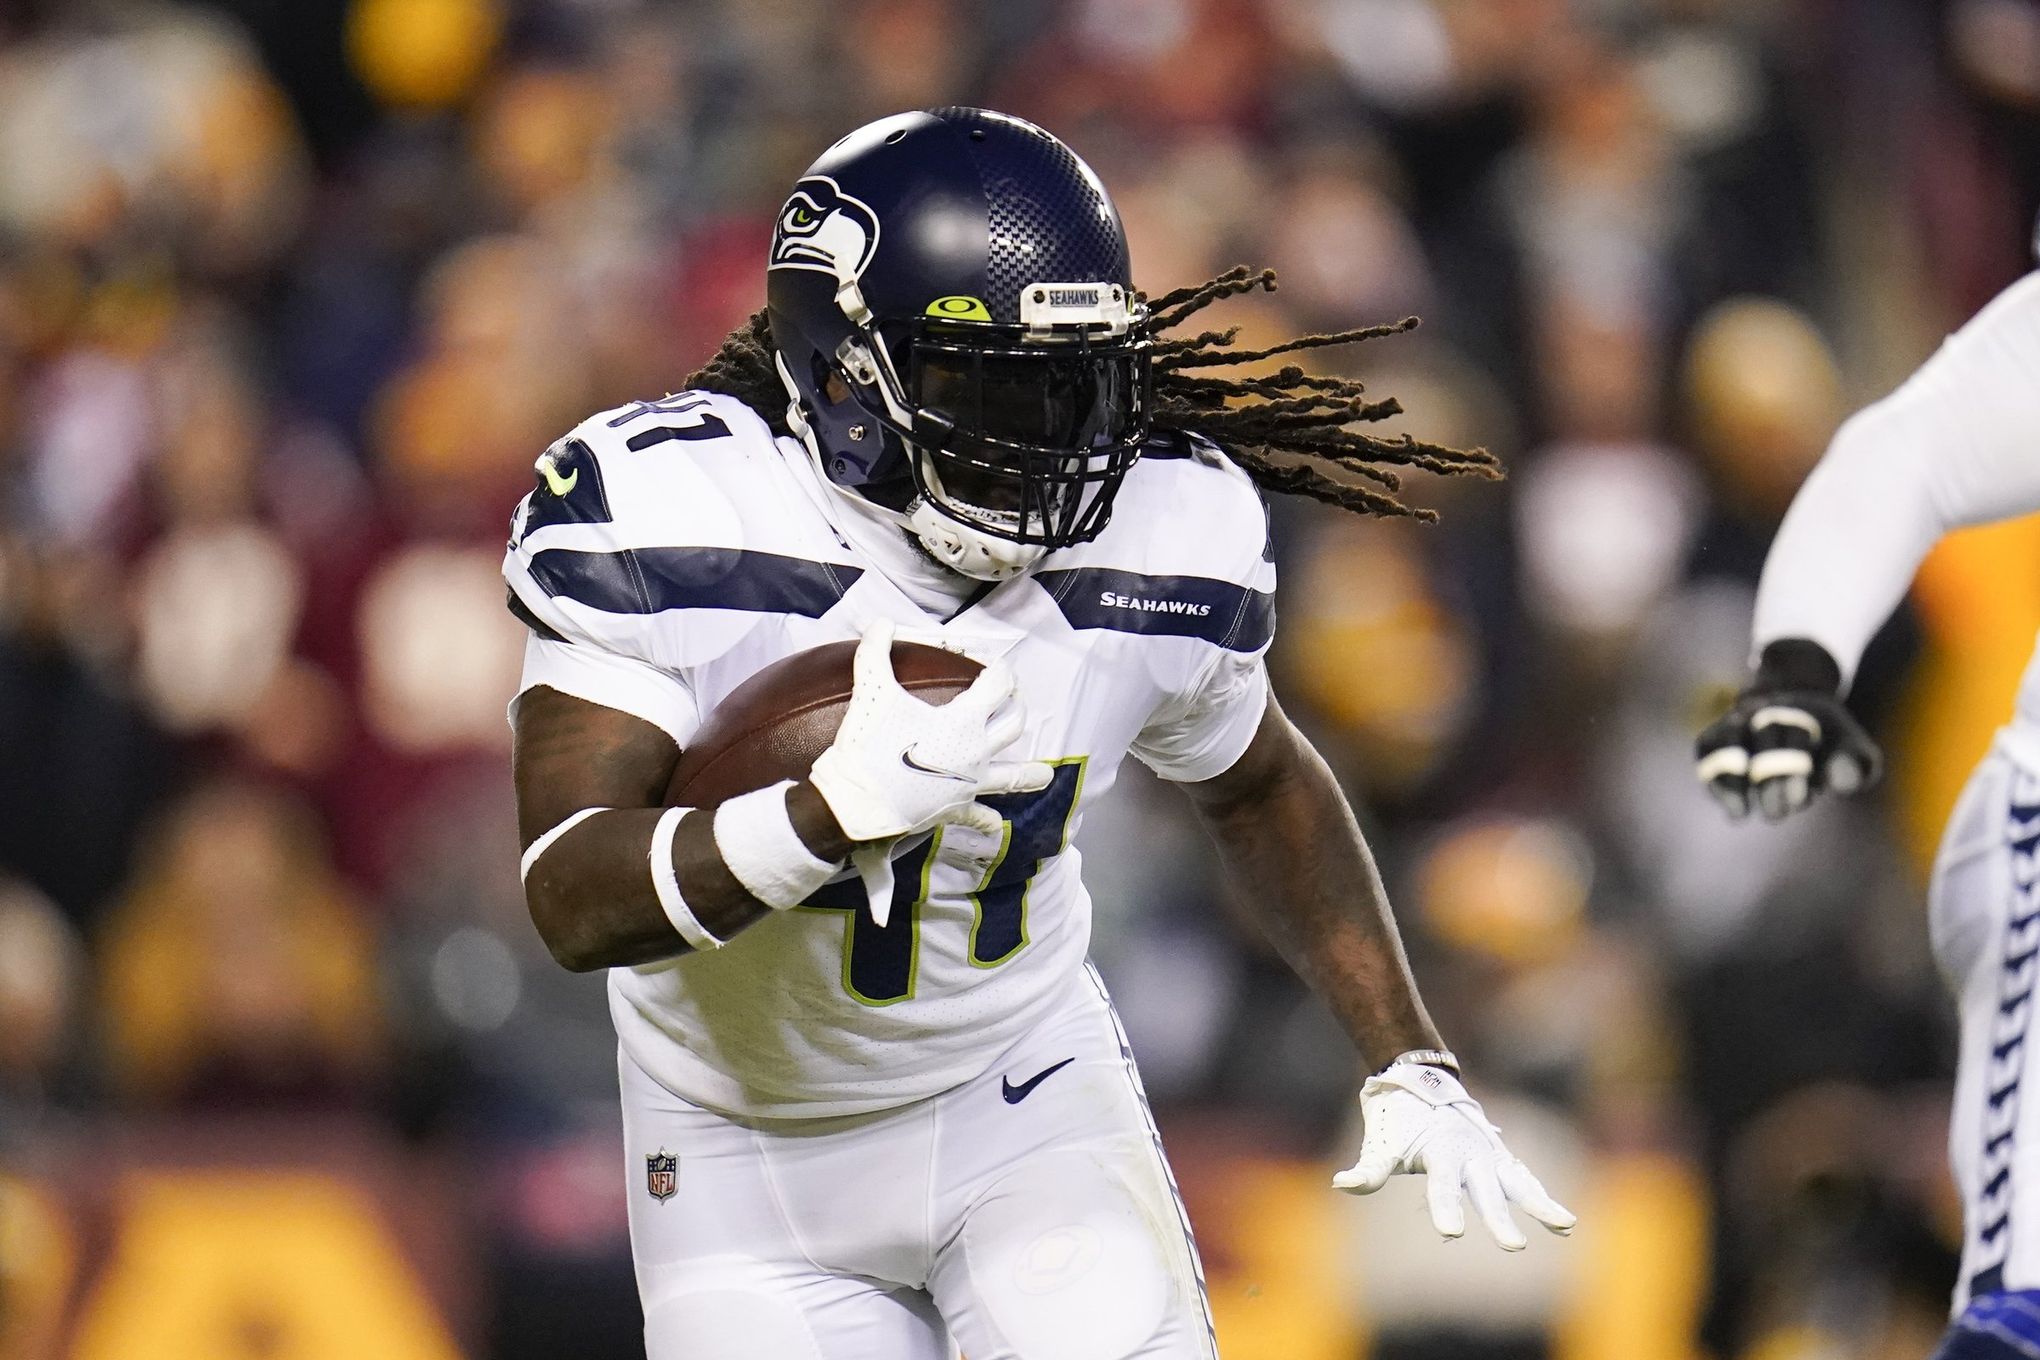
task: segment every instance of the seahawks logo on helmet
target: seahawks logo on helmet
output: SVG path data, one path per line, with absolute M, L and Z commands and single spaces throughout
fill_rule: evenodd
M 831 275 L 841 284 L 853 282 L 861 276 L 876 250 L 880 228 L 877 216 L 866 203 L 841 191 L 834 180 L 826 176 L 810 176 L 799 181 L 783 208 L 776 224 L 769 269 L 806 269 Z

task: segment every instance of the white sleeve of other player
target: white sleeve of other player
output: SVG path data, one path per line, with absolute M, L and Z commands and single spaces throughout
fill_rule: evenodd
M 640 718 L 664 730 L 684 750 L 700 724 L 701 716 L 691 689 L 677 677 L 644 661 L 578 643 L 550 640 L 533 634 L 528 638 L 519 693 L 539 685 Z
M 1847 685 L 1869 640 L 1899 602 L 1926 553 L 1951 529 L 2040 511 L 2040 273 L 2015 283 L 1955 334 L 1898 390 L 1846 422 L 1792 504 L 1766 562 L 1757 600 L 1754 639 L 1757 649 L 1778 638 L 1807 637 L 1823 645 L 1839 662 Z

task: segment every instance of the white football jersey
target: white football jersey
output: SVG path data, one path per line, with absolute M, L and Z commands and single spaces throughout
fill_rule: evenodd
M 746 1117 L 807 1117 L 875 1111 L 933 1095 L 977 1077 L 1076 986 L 1089 942 L 1090 908 L 1073 839 L 1086 809 L 1109 790 L 1129 751 L 1166 778 L 1198 781 L 1223 772 L 1248 746 L 1266 706 L 1265 652 L 1274 628 L 1274 579 L 1264 503 L 1246 475 L 1203 440 L 1159 441 L 1128 473 L 1108 528 L 1091 542 L 1049 554 L 1026 575 L 962 597 L 950 618 L 930 613 L 925 570 L 901 534 L 877 536 L 844 493 L 826 484 L 799 441 L 775 437 L 752 409 L 727 396 L 692 391 L 599 414 L 576 428 L 541 459 L 539 486 L 517 507 L 504 568 L 516 611 L 533 627 L 523 679 L 642 717 L 686 746 L 705 714 L 760 668 L 806 648 L 856 638 L 871 620 L 893 617 L 903 633 L 1014 668 L 1028 726 L 1006 756 L 1053 762 L 1057 776 L 1043 792 L 989 799 L 1008 819 L 999 838 L 952 827 L 899 855 L 890 925 L 875 927 L 854 877 L 825 886 L 809 903 L 758 922 L 723 949 L 610 972 L 611 1009 L 624 1049 L 648 1073 L 686 1101 Z

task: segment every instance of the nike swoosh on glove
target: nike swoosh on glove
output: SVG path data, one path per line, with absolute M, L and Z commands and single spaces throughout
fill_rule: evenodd
M 1364 1196 L 1381 1188 L 1394 1173 L 1424 1173 L 1429 1214 L 1439 1235 L 1452 1240 L 1465 1233 L 1464 1197 L 1470 1197 L 1487 1231 L 1504 1250 L 1521 1251 L 1528 1242 L 1509 1211 L 1513 1203 L 1556 1235 L 1567 1235 L 1576 1224 L 1576 1216 L 1552 1199 L 1532 1173 L 1503 1145 L 1499 1132 L 1457 1078 L 1441 1067 L 1394 1064 L 1366 1080 L 1360 1095 L 1365 1132 L 1358 1162 L 1332 1179 L 1336 1188 Z
M 1808 639 L 1781 639 L 1765 646 L 1756 675 L 1727 713 L 1703 730 L 1696 741 L 1696 774 L 1732 818 L 1741 819 L 1754 807 L 1773 823 L 1807 807 L 1820 791 L 1851 795 L 1873 786 L 1881 774 L 1882 756 L 1879 748 L 1839 700 L 1840 668 L 1823 646 Z
M 1020 736 L 1025 724 L 1013 674 L 1002 661 L 986 667 L 968 689 L 945 704 L 929 704 L 899 686 L 890 655 L 896 627 L 887 619 L 867 627 L 854 654 L 852 695 L 834 741 L 816 761 L 809 777 L 848 837 L 855 842 L 888 841 L 954 822 L 991 835 L 999 835 L 1003 818 L 979 799 L 983 796 L 1040 790 L 1052 780 L 1053 768 L 1039 761 L 1001 761 L 994 758 Z

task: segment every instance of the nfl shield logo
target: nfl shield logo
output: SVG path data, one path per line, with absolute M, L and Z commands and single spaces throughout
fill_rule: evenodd
M 676 1193 L 677 1181 L 677 1157 L 667 1152 L 662 1148 L 658 1153 L 646 1155 L 648 1192 L 654 1200 L 663 1203 Z

